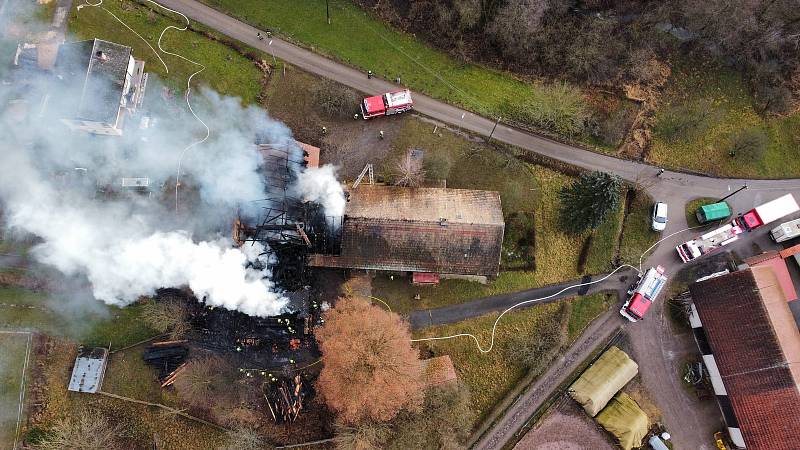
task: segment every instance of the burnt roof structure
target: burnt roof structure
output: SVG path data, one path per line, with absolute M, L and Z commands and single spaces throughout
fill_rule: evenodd
M 787 440 L 800 435 L 800 335 L 778 280 L 770 267 L 754 267 L 693 284 L 690 288 L 695 308 L 714 359 L 729 403 L 735 418 L 726 417 L 729 428 L 739 429 L 747 449 L 771 449 L 784 447 Z
M 98 39 L 62 44 L 58 51 L 54 71 L 62 80 L 70 85 L 71 96 L 64 100 L 75 107 L 75 119 L 106 123 L 116 123 L 131 58 L 131 47 Z
M 494 277 L 498 274 L 504 230 L 504 224 L 499 193 L 490 191 L 436 188 L 412 188 L 372 185 L 362 185 L 350 192 L 341 231 L 341 249 L 338 256 L 328 255 L 312 255 L 309 263 L 314 266 L 393 271 L 426 272 Z

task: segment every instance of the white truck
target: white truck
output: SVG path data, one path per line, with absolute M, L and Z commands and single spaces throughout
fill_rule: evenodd
M 786 194 L 740 215 L 727 224 L 696 238 L 681 244 L 676 247 L 679 256 L 684 263 L 688 262 L 738 240 L 740 234 L 746 231 L 751 231 L 795 212 L 800 209 L 792 194 Z
M 800 219 L 796 219 L 783 223 L 770 231 L 770 237 L 774 242 L 779 243 L 792 239 L 796 237 L 800 236 Z

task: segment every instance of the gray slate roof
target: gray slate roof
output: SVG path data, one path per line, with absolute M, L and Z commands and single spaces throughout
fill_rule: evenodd
M 74 119 L 100 122 L 114 124 L 119 111 L 128 65 L 132 51 L 130 47 L 98 39 L 62 44 L 59 49 L 54 69 L 66 85 L 66 102 L 76 107 Z

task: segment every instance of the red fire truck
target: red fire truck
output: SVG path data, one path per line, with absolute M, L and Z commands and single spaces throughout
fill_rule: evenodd
M 641 320 L 666 283 L 667 278 L 664 274 L 665 270 L 661 265 L 656 267 L 648 269 L 643 276 L 640 276 L 639 280 L 635 287 L 628 293 L 630 296 L 620 310 L 620 314 L 631 322 L 635 322 Z
M 724 226 L 706 233 L 699 237 L 681 244 L 676 247 L 679 256 L 684 263 L 688 262 L 738 240 L 741 233 L 755 229 L 798 211 L 800 209 L 792 194 L 786 194 L 740 215 Z
M 362 117 L 366 120 L 378 116 L 392 115 L 402 113 L 411 110 L 413 106 L 411 95 L 409 90 L 405 89 L 386 93 L 382 95 L 365 98 L 361 105 L 361 109 Z

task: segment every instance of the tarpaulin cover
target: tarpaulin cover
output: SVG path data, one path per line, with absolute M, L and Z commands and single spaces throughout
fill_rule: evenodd
M 596 416 L 616 393 L 638 373 L 638 366 L 625 352 L 612 345 L 608 350 L 601 355 L 570 387 L 568 391 L 571 397 L 583 406 L 584 410 L 592 417 Z
M 620 445 L 624 450 L 628 450 L 642 446 L 642 440 L 647 434 L 649 427 L 649 421 L 646 414 L 631 397 L 620 391 L 596 417 L 597 422 L 616 437 Z

